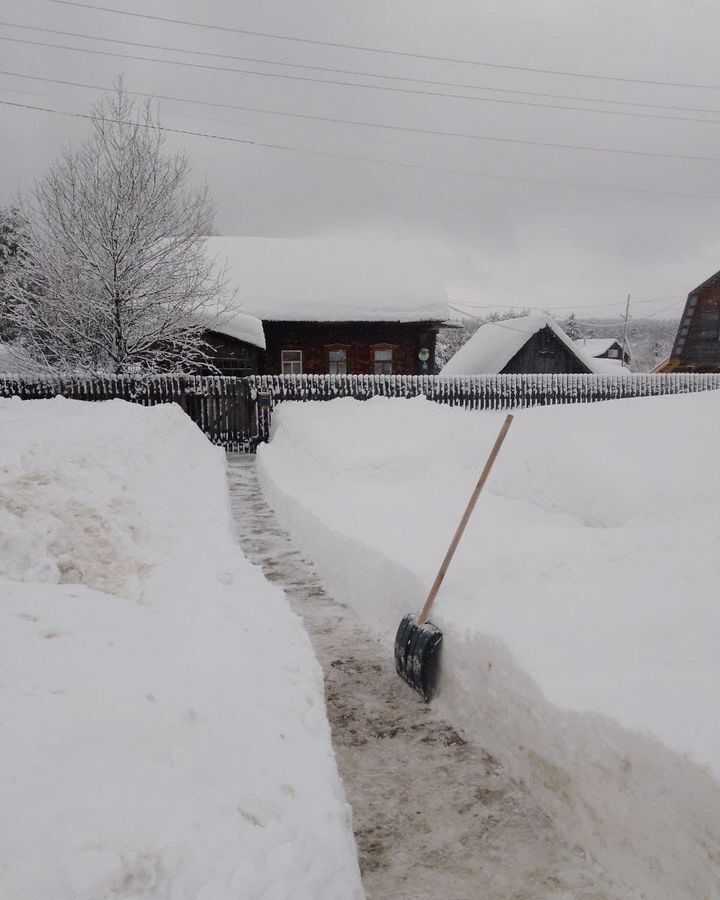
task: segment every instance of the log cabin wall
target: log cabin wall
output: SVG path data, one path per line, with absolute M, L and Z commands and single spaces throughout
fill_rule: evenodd
M 212 349 L 209 355 L 211 362 L 222 375 L 241 377 L 260 374 L 259 363 L 259 357 L 262 351 L 252 345 L 229 336 L 212 331 L 207 331 L 203 336 Z M 197 372 L 201 375 L 218 374 L 208 367 Z
M 435 345 L 439 323 L 393 323 L 379 322 L 357 323 L 327 323 L 263 321 L 267 350 L 261 357 L 262 374 L 282 374 L 282 350 L 298 350 L 302 352 L 302 374 L 328 374 L 331 370 L 331 351 L 344 351 L 347 374 L 375 374 L 374 350 L 392 350 L 392 369 L 386 374 L 433 374 L 435 370 Z M 429 351 L 428 359 L 423 364 L 418 355 L 423 347 Z
M 689 295 L 677 334 L 670 363 L 673 371 L 720 372 L 720 272 Z
M 545 374 L 586 374 L 590 371 L 566 346 L 549 328 L 545 327 L 532 336 L 523 347 L 506 365 L 500 374 L 540 373 Z M 507 326 L 513 325 L 511 320 Z

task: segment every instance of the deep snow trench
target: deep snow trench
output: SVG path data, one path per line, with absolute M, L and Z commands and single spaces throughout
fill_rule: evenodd
M 328 595 L 310 563 L 301 556 L 264 501 L 255 472 L 254 456 L 229 456 L 229 490 L 239 541 L 248 559 L 260 565 L 268 579 L 284 589 L 295 612 L 302 617 L 324 672 L 327 707 L 338 765 L 352 809 L 362 875 L 368 900 L 447 898 L 451 900 L 622 900 L 642 896 L 616 884 L 577 848 L 570 847 L 525 791 L 512 782 L 500 763 L 437 716 L 394 673 L 391 647 L 385 647 L 359 622 L 352 611 Z

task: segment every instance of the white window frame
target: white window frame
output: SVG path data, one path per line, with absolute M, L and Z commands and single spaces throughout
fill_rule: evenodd
M 393 374 L 395 363 L 394 348 L 387 346 L 377 346 L 372 348 L 373 373 L 377 375 Z M 377 353 L 389 354 L 389 358 L 383 359 L 377 359 Z M 389 371 L 385 370 L 389 367 Z
M 347 347 L 345 346 L 332 345 L 327 348 L 328 368 L 328 373 L 338 375 L 346 375 L 347 373 L 348 358 Z M 331 356 L 333 353 L 341 353 L 344 357 L 340 360 L 332 360 Z M 338 371 L 338 367 L 342 367 L 342 371 Z
M 286 375 L 295 375 L 302 374 L 303 368 L 303 351 L 298 349 L 288 349 L 281 350 L 281 374 Z M 287 358 L 291 353 L 294 358 Z

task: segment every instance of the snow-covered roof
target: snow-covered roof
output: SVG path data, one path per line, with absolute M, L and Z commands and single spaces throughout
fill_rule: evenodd
M 475 334 L 446 364 L 441 371 L 440 375 L 498 374 L 522 348 L 532 336 L 547 326 L 589 372 L 597 372 L 600 367 L 595 364 L 607 362 L 594 360 L 581 350 L 549 316 L 539 314 L 483 324 Z
M 611 346 L 616 344 L 620 346 L 620 341 L 615 338 L 579 338 L 573 342 L 588 355 L 595 358 L 601 356 L 609 350 Z
M 427 246 L 411 242 L 388 242 L 351 239 L 298 239 L 243 237 L 211 237 L 207 239 L 208 252 L 225 271 L 229 289 L 234 292 L 237 310 L 271 321 L 371 321 L 404 322 L 443 321 L 450 316 L 443 274 Z
M 251 314 L 232 309 L 217 316 L 199 313 L 199 318 L 205 322 L 209 330 L 240 340 L 262 349 L 266 348 L 265 337 L 261 320 Z

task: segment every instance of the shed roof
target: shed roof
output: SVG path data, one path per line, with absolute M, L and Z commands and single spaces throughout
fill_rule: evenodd
M 266 344 L 262 322 L 257 316 L 231 308 L 216 315 L 200 311 L 197 315 L 209 330 L 234 338 L 265 350 Z
M 573 341 L 583 352 L 592 357 L 600 357 L 605 353 L 614 345 L 621 347 L 620 341 L 615 338 L 580 338 Z
M 510 361 L 522 348 L 532 336 L 547 326 L 555 335 L 589 372 L 608 371 L 604 366 L 605 360 L 596 360 L 584 353 L 567 335 L 551 317 L 540 314 L 483 324 L 475 334 L 446 364 L 441 371 L 440 375 L 487 374 L 499 374 Z
M 228 237 L 207 238 L 207 249 L 225 273 L 237 309 L 267 321 L 358 321 L 416 322 L 443 321 L 449 317 L 449 309 L 441 267 L 427 246 L 411 242 L 387 242 L 351 239 Z

